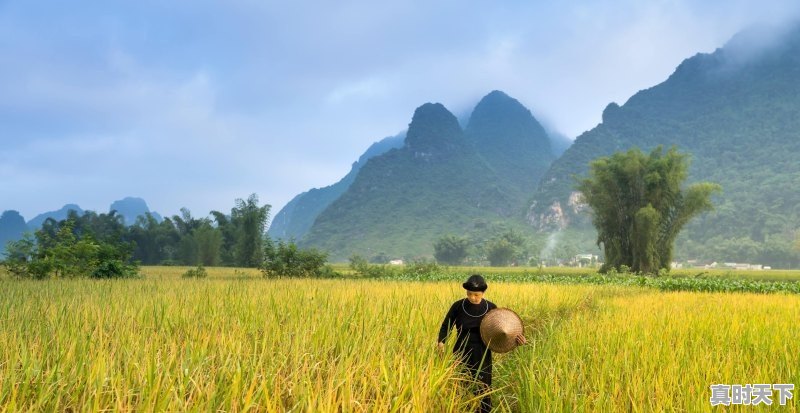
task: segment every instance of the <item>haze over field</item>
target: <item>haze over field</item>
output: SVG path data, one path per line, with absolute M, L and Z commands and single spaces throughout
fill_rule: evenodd
M 27 219 L 73 202 L 85 209 L 104 211 L 111 202 L 129 195 L 145 198 L 151 210 L 172 215 L 185 205 L 199 215 L 228 208 L 231 200 L 255 192 L 276 211 L 299 192 L 334 183 L 348 172 L 353 161 L 375 140 L 404 131 L 415 108 L 425 102 L 441 102 L 461 118 L 488 90 L 504 90 L 527 106 L 545 126 L 573 138 L 597 124 L 608 102 L 622 103 L 639 90 L 663 81 L 685 57 L 714 50 L 743 28 L 756 23 L 782 23 L 796 18 L 800 6 L 790 1 L 665 2 L 649 4 L 619 1 L 557 4 L 414 2 L 391 6 L 366 2 L 331 5 L 322 3 L 182 2 L 91 3 L 47 4 L 36 1 L 0 1 L 0 126 L 0 211 L 16 209 Z

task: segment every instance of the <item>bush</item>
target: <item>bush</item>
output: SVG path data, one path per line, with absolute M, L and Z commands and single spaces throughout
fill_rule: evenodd
M 131 278 L 138 276 L 137 266 L 126 264 L 120 260 L 109 260 L 100 262 L 90 276 L 92 278 Z
M 37 243 L 27 234 L 23 239 L 16 241 L 9 241 L 6 247 L 6 258 L 3 263 L 8 273 L 17 278 L 23 278 L 42 279 L 47 277 L 52 270 L 52 260 L 37 260 L 36 258 L 39 253 Z
M 205 269 L 202 265 L 199 265 L 199 266 L 193 269 L 191 269 L 187 270 L 183 275 L 182 273 L 182 278 L 205 278 L 209 275 Z
M 324 252 L 313 249 L 299 249 L 294 242 L 285 242 L 281 240 L 276 247 L 269 239 L 265 244 L 265 259 L 262 269 L 263 277 L 279 277 L 283 276 L 292 277 L 314 277 L 327 278 L 339 276 L 330 266 L 326 265 L 328 254 Z
M 630 269 L 627 265 L 621 264 L 618 269 L 605 263 L 604 263 L 599 270 L 599 273 L 604 274 L 611 276 L 622 276 L 631 275 Z
M 95 278 L 105 278 L 132 277 L 137 275 L 138 267 L 136 263 L 127 263 L 130 259 L 130 245 L 120 240 L 112 241 L 97 240 L 90 232 L 75 231 L 75 222 L 73 218 L 56 223 L 50 223 L 48 231 L 41 229 L 35 232 L 35 238 L 27 236 L 21 240 L 8 243 L 6 250 L 7 259 L 4 264 L 10 274 L 19 278 L 44 279 L 52 276 L 60 278 L 88 277 Z
M 403 276 L 407 277 L 424 279 L 447 273 L 447 268 L 443 266 L 439 265 L 435 262 L 430 262 L 423 260 L 418 260 L 406 265 L 403 270 Z
M 389 277 L 394 274 L 393 269 L 384 264 L 378 265 L 372 265 L 368 263 L 366 259 L 356 254 L 350 257 L 350 268 L 358 275 L 362 277 L 371 278 Z
M 426 279 L 437 279 L 448 273 L 447 267 L 439 265 L 434 261 L 417 260 L 401 268 L 385 265 L 371 265 L 362 257 L 358 255 L 354 255 L 350 257 L 350 267 L 357 275 L 367 278 L 397 278 L 423 280 Z

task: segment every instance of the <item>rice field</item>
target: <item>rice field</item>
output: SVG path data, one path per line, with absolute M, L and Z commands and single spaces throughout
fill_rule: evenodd
M 740 279 L 766 281 L 800 281 L 800 270 L 784 270 L 780 269 L 762 270 L 741 270 L 717 268 L 711 269 L 695 268 L 670 269 L 669 276 L 674 277 L 686 277 L 690 278 L 699 277 Z M 556 275 L 593 275 L 597 273 L 597 268 L 587 267 L 581 268 L 575 267 L 483 267 L 457 266 L 448 269 L 463 273 L 477 272 L 483 274 L 493 274 L 510 276 L 537 273 L 544 273 Z M 346 266 L 342 265 L 336 269 L 347 272 Z
M 718 268 L 711 269 L 697 268 L 682 268 L 670 270 L 669 276 L 673 278 L 712 278 L 763 281 L 800 282 L 800 270 L 785 270 L 781 269 L 761 270 L 741 270 Z M 511 279 L 516 276 L 523 278 L 527 275 L 543 273 L 558 276 L 564 275 L 569 276 L 596 275 L 598 268 L 586 267 L 582 268 L 576 267 L 485 267 L 463 266 L 454 266 L 452 267 L 444 267 L 447 271 L 462 274 L 467 274 L 475 272 L 489 275 L 496 275 Z M 353 273 L 347 264 L 332 264 L 336 271 L 345 275 L 349 275 Z
M 184 268 L 143 267 L 144 279 L 22 281 L 0 277 L 0 411 L 97 411 L 432 412 L 464 412 L 476 406 L 468 378 L 462 374 L 449 352 L 441 354 L 435 348 L 436 333 L 449 304 L 464 295 L 459 283 L 362 280 L 261 279 L 258 271 L 209 267 L 207 279 L 181 279 Z M 711 384 L 800 383 L 800 295 L 662 292 L 647 288 L 612 285 L 557 285 L 533 283 L 494 282 L 489 274 L 487 298 L 500 306 L 514 309 L 524 318 L 529 344 L 508 354 L 495 356 L 493 398 L 497 412 L 568 411 L 799 411 L 800 388 L 785 405 L 761 406 L 710 407 Z

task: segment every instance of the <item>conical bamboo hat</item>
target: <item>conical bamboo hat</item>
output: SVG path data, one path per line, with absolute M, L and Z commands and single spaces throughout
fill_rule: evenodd
M 510 351 L 517 347 L 516 337 L 524 332 L 522 320 L 515 312 L 507 308 L 497 308 L 488 312 L 481 321 L 480 328 L 480 333 L 483 341 L 489 347 L 491 351 L 498 353 L 505 353 Z

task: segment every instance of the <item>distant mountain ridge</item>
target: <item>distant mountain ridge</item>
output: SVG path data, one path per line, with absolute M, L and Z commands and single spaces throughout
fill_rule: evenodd
M 349 188 L 361 168 L 367 160 L 395 148 L 401 147 L 405 138 L 405 132 L 397 135 L 385 138 L 372 144 L 359 158 L 352 166 L 348 174 L 336 183 L 322 188 L 315 188 L 297 195 L 273 217 L 267 234 L 272 238 L 277 239 L 293 239 L 298 240 L 302 239 L 311 227 L 318 215 Z
M 39 230 L 46 219 L 50 218 L 59 221 L 66 219 L 68 215 L 69 211 L 73 210 L 79 214 L 83 214 L 84 210 L 79 206 L 75 204 L 66 204 L 58 210 L 46 212 L 38 215 L 26 223 L 31 231 Z
M 126 197 L 121 200 L 114 201 L 109 208 L 109 212 L 115 210 L 120 215 L 124 217 L 124 222 L 126 226 L 130 226 L 134 224 L 139 216 L 145 216 L 145 214 L 149 213 L 160 223 L 163 219 L 159 213 L 151 211 L 144 199 L 136 197 Z
M 24 218 L 16 210 L 10 210 L 4 211 L 0 217 L 0 250 L 1 252 L 7 242 L 21 239 L 25 232 L 34 232 L 42 227 L 42 224 L 49 218 L 59 221 L 66 219 L 68 215 L 69 211 L 74 211 L 81 215 L 86 211 L 76 204 L 67 204 L 57 210 L 45 212 L 36 216 L 29 221 L 25 222 Z M 138 216 L 143 216 L 147 213 L 151 213 L 158 222 L 164 220 L 159 213 L 150 210 L 143 198 L 127 197 L 120 200 L 114 201 L 110 206 L 108 212 L 116 210 L 118 214 L 124 218 L 125 225 L 129 226 L 134 224 Z
M 10 241 L 15 241 L 21 239 L 25 233 L 29 230 L 24 218 L 20 215 L 18 211 L 12 210 L 6 210 L 0 216 L 0 259 L 4 254 L 6 244 Z

